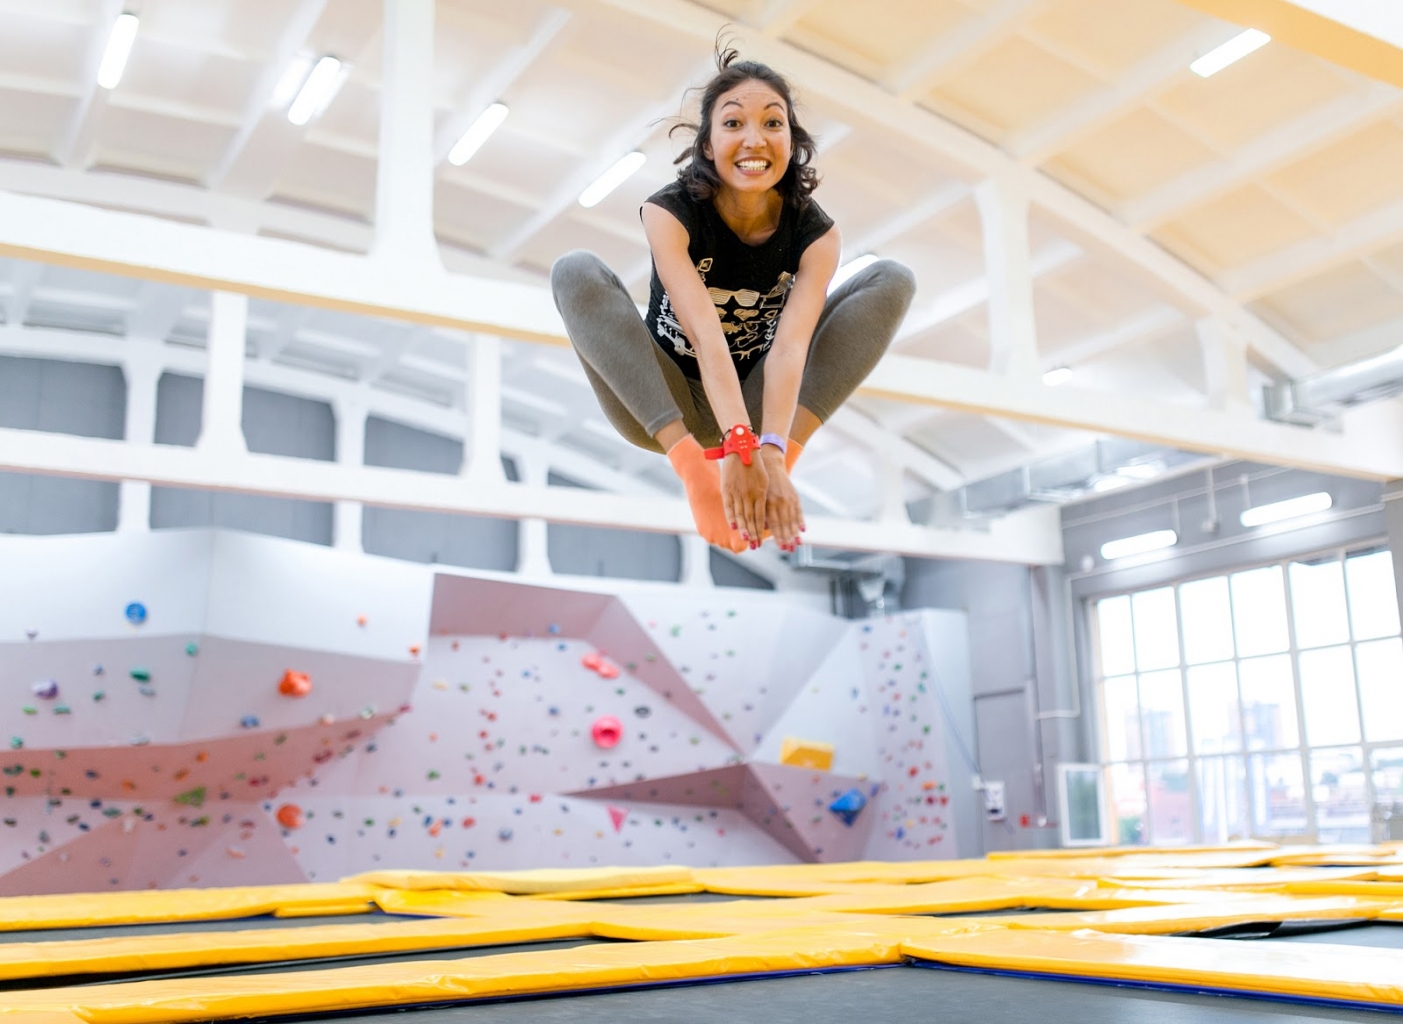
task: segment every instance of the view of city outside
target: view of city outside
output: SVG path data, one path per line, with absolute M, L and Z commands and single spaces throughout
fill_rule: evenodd
M 1097 683 L 1101 751 L 1114 815 L 1113 839 L 1123 844 L 1217 843 L 1239 838 L 1309 837 L 1321 842 L 1369 842 L 1374 811 L 1403 815 L 1403 651 L 1391 555 L 1386 548 L 1280 563 L 1094 601 L 1092 618 L 1098 654 Z

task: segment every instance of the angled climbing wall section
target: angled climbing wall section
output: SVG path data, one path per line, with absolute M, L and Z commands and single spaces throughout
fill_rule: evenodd
M 217 531 L 171 531 L 139 536 L 0 538 L 9 587 L 0 592 L 0 894 L 328 880 L 369 869 L 683 864 L 693 866 L 958 856 L 951 786 L 968 786 L 969 771 L 947 759 L 948 699 L 969 701 L 964 632 L 958 613 L 929 611 L 854 624 L 787 602 L 783 595 L 620 583 L 617 593 L 480 578 L 281 540 Z

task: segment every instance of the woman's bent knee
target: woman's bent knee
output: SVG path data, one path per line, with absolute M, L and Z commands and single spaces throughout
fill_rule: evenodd
M 550 275 L 552 292 L 558 302 L 562 295 L 568 294 L 586 283 L 599 283 L 607 278 L 608 268 L 598 256 L 587 250 L 580 249 L 566 253 L 557 259 L 552 266 Z
M 873 274 L 873 285 L 893 292 L 908 304 L 914 296 L 916 289 L 916 279 L 914 273 L 906 265 L 890 259 L 881 259 L 868 268 L 868 273 Z

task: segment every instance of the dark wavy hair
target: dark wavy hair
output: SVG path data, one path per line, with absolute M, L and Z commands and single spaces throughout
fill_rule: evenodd
M 791 88 L 784 77 L 764 63 L 740 59 L 739 51 L 718 38 L 715 55 L 717 72 L 701 90 L 701 103 L 698 123 L 680 122 L 669 131 L 686 130 L 694 133 L 693 145 L 674 162 L 681 165 L 677 178 L 695 201 L 708 201 L 713 199 L 720 186 L 720 179 L 712 159 L 705 154 L 705 146 L 710 138 L 714 105 L 722 95 L 748 81 L 758 81 L 772 88 L 785 103 L 792 141 L 792 152 L 789 165 L 777 188 L 787 204 L 801 210 L 806 206 L 820 179 L 816 169 L 810 165 L 816 153 L 815 139 L 796 119 Z

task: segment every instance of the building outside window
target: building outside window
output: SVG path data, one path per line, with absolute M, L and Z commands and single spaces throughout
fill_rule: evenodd
M 1403 805 L 1403 652 L 1391 553 L 1383 549 L 1338 551 L 1096 600 L 1092 609 L 1101 750 L 1115 819 L 1114 837 L 1119 843 L 1166 845 L 1300 837 L 1323 842 L 1368 842 L 1374 806 Z

